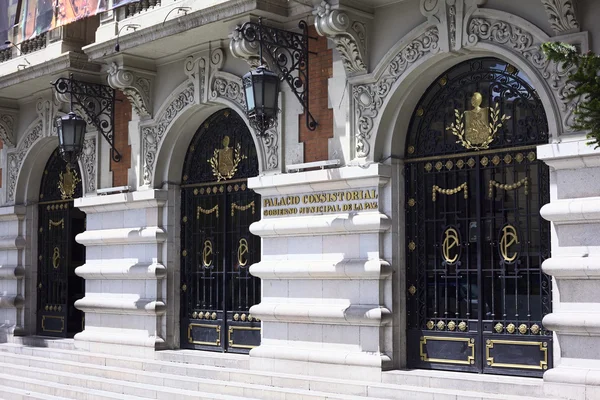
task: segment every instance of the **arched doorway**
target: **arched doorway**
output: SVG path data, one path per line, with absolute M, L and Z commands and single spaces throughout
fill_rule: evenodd
M 543 327 L 542 318 L 551 311 L 551 279 L 541 271 L 542 262 L 550 256 L 550 226 L 540 216 L 540 207 L 549 202 L 549 169 L 536 157 L 536 145 L 548 143 L 547 119 L 541 101 L 526 76 L 509 63 L 493 58 L 478 58 L 456 65 L 438 78 L 419 101 L 411 121 L 407 140 L 405 173 L 406 183 L 407 315 L 408 363 L 410 367 L 504 374 L 539 376 L 552 365 L 552 334 Z
M 83 313 L 74 307 L 75 301 L 84 297 L 85 291 L 84 280 L 75 274 L 75 268 L 85 263 L 85 247 L 75 241 L 75 236 L 85 230 L 85 214 L 73 206 L 73 199 L 82 196 L 81 176 L 78 168 L 74 169 L 65 163 L 57 148 L 52 154 L 45 167 L 43 174 L 39 197 L 38 236 L 37 311 L 37 333 L 44 336 L 71 337 L 83 330 Z
M 249 225 L 260 218 L 260 197 L 247 187 L 247 178 L 258 175 L 258 160 L 251 134 L 241 117 L 228 108 L 214 114 L 205 121 L 195 135 L 187 151 L 183 172 L 181 198 L 182 225 L 181 240 L 181 347 L 186 348 L 234 352 L 246 352 L 260 344 L 260 322 L 249 313 L 249 308 L 260 301 L 260 279 L 250 276 L 249 267 L 260 260 L 260 238 L 250 234 Z

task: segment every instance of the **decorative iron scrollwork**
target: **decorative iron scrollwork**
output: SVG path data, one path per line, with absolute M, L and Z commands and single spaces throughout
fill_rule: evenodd
M 84 112 L 87 118 L 105 138 L 111 147 L 111 157 L 113 161 L 118 162 L 123 158 L 116 148 L 114 142 L 114 128 L 115 90 L 107 85 L 98 84 L 79 81 L 74 79 L 72 75 L 68 78 L 60 78 L 52 84 L 58 94 L 64 95 L 66 94 L 70 95 L 71 102 Z
M 237 32 L 247 41 L 251 43 L 258 42 L 260 46 L 266 50 L 272 60 L 275 67 L 281 75 L 281 80 L 286 82 L 303 107 L 306 117 L 306 127 L 312 131 L 316 129 L 317 123 L 309 110 L 309 64 L 308 60 L 309 52 L 308 39 L 315 39 L 308 36 L 308 27 L 305 21 L 299 21 L 300 33 L 283 30 L 263 25 L 260 19 L 258 23 L 250 21 L 237 28 Z

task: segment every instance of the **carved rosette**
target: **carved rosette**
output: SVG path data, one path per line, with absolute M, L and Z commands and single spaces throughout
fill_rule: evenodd
M 333 10 L 325 0 L 312 12 L 315 16 L 315 28 L 319 35 L 330 38 L 335 44 L 337 49 L 341 56 L 346 70 L 348 74 L 367 73 L 367 46 L 366 48 L 367 40 L 366 25 L 360 21 L 352 21 L 347 13 L 339 10 Z
M 125 95 L 138 115 L 142 117 L 150 117 L 152 113 L 151 88 L 154 74 L 148 71 L 142 72 L 136 70 L 128 69 L 113 62 L 108 71 L 108 76 L 107 80 L 109 85 L 114 89 L 119 90 Z
M 17 112 L 4 109 L 0 109 L 0 139 L 6 147 L 11 148 L 15 147 L 15 143 L 14 138 L 17 116 Z
M 531 66 L 539 71 L 539 75 L 548 82 L 559 108 L 564 132 L 569 132 L 574 130 L 570 127 L 574 124 L 574 112 L 579 99 L 570 99 L 569 96 L 573 89 L 573 85 L 567 81 L 570 69 L 566 69 L 558 63 L 548 61 L 541 50 L 541 44 L 549 40 L 549 37 L 537 37 L 531 32 L 527 31 L 525 27 L 517 25 L 507 21 L 476 16 L 470 20 L 467 29 L 467 46 L 475 46 L 481 41 L 498 44 L 520 54 Z
M 370 141 L 376 118 L 378 117 L 384 102 L 391 91 L 394 85 L 410 66 L 426 55 L 438 53 L 439 47 L 439 32 L 437 26 L 427 30 L 422 34 L 401 48 L 388 64 L 380 78 L 375 83 L 356 85 L 352 90 L 355 107 L 355 137 L 356 155 L 360 158 L 368 157 L 370 151 Z
M 542 0 L 545 9 L 552 28 L 556 34 L 565 34 L 580 31 L 580 25 L 577 17 L 576 2 L 575 0 Z

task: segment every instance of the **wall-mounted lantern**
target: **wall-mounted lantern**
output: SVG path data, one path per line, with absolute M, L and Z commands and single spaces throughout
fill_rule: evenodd
M 260 17 L 258 23 L 248 21 L 236 29 L 243 39 L 251 43 L 258 41 L 261 65 L 248 73 L 242 78 L 245 93 L 248 119 L 259 135 L 264 135 L 266 131 L 275 125 L 278 109 L 279 81 L 285 81 L 289 86 L 302 105 L 306 116 L 306 127 L 312 131 L 316 129 L 317 123 L 309 110 L 309 84 L 308 39 L 316 39 L 308 37 L 308 29 L 305 21 L 300 21 L 299 26 L 302 32 L 298 33 L 279 29 L 263 25 Z M 267 52 L 274 66 L 279 74 L 270 71 L 264 63 L 263 50 Z
M 78 105 L 88 119 L 104 137 L 111 147 L 111 159 L 118 163 L 122 157 L 114 145 L 114 118 L 115 90 L 109 86 L 100 84 L 89 83 L 76 80 L 71 74 L 69 78 L 60 78 L 52 84 L 57 93 L 70 95 L 70 112 L 66 115 L 55 120 L 59 138 L 59 151 L 66 163 L 74 164 L 81 154 L 87 123 L 82 117 L 73 112 L 73 104 Z

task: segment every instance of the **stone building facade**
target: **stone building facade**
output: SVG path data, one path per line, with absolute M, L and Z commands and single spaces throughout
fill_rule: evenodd
M 598 225 L 600 154 L 571 128 L 576 101 L 569 98 L 568 70 L 545 59 L 539 45 L 550 40 L 568 42 L 585 51 L 598 49 L 600 4 L 592 0 L 337 0 L 315 1 L 258 0 L 162 1 L 115 9 L 49 32 L 24 54 L 11 46 L 0 64 L 0 315 L 3 342 L 20 343 L 35 335 L 71 337 L 78 350 L 150 358 L 165 348 L 249 354 L 249 368 L 320 376 L 381 381 L 383 371 L 415 369 L 542 377 L 546 392 L 561 398 L 600 398 L 600 328 L 597 322 L 599 246 L 593 234 Z M 266 25 L 296 31 L 301 18 L 309 23 L 309 110 L 319 124 L 314 132 L 306 128 L 304 110 L 289 86 L 282 83 L 277 124 L 261 136 L 249 125 L 241 76 L 258 61 L 258 46 L 240 36 L 235 28 L 260 16 Z M 70 174 L 58 157 L 55 118 L 69 112 L 69 100 L 48 84 L 72 73 L 78 80 L 115 88 L 114 139 L 122 160 L 115 162 L 105 138 L 90 123 L 78 169 Z M 65 195 L 66 175 L 79 182 Z

